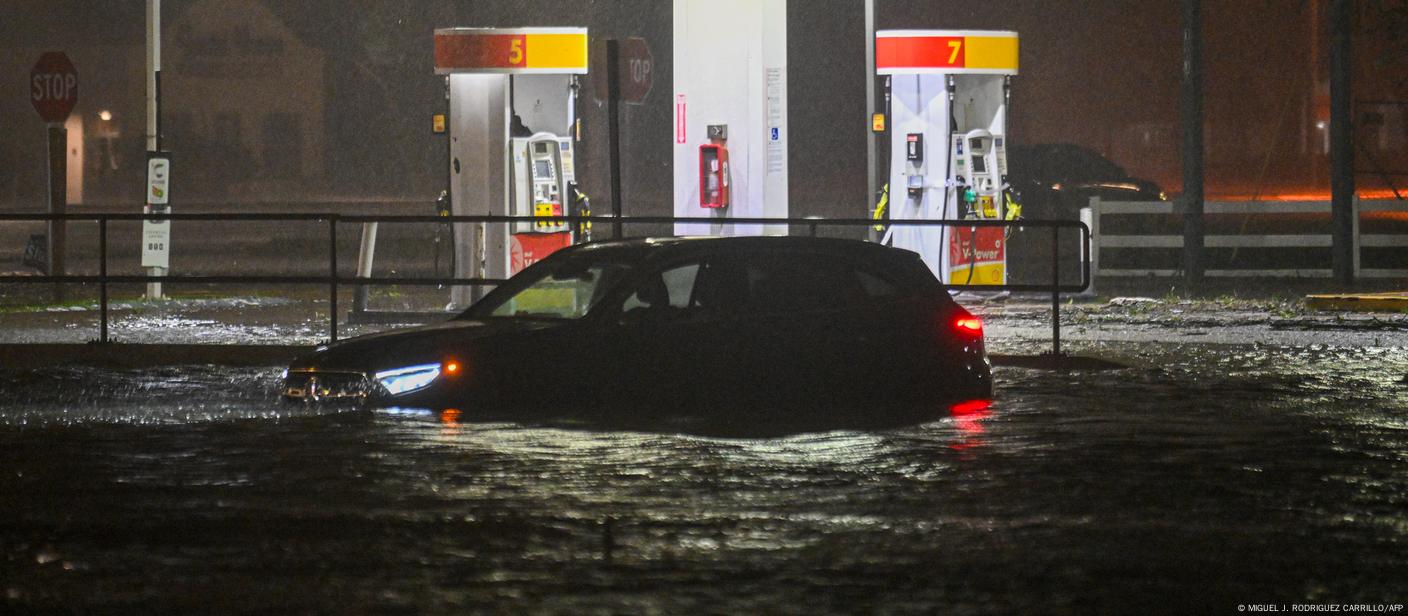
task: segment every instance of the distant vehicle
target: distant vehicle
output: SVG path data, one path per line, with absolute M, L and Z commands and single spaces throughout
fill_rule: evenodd
M 743 423 L 773 407 L 841 403 L 859 418 L 890 402 L 917 403 L 946 413 L 948 404 L 991 398 L 992 386 L 981 321 L 955 303 L 915 253 L 852 240 L 779 237 L 642 239 L 583 244 L 559 251 L 508 280 L 454 319 L 441 324 L 365 336 L 322 347 L 292 363 L 283 382 L 283 397 L 294 400 L 350 400 L 380 407 L 455 409 L 467 417 L 508 417 L 596 412 L 600 409 L 629 408 L 636 414 L 664 415 L 687 412 L 727 412 Z
M 1121 167 L 1088 148 L 1071 144 L 1043 144 L 1011 147 L 1008 153 L 1011 186 L 1021 194 L 1024 217 L 1035 219 L 1049 218 L 1070 219 L 1078 218 L 1079 209 L 1087 206 L 1091 197 L 1117 201 L 1152 201 L 1167 200 L 1167 196 L 1157 184 L 1151 181 L 1132 177 Z

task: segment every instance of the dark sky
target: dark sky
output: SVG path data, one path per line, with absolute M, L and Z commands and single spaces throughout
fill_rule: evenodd
M 643 107 L 627 109 L 623 139 L 635 160 L 628 161 L 627 191 L 644 200 L 669 199 L 652 161 L 668 159 L 670 3 L 660 0 L 416 0 L 300 0 L 265 2 L 305 43 L 329 52 L 333 65 L 324 87 L 329 93 L 330 170 L 339 185 L 360 191 L 430 197 L 438 193 L 444 146 L 424 130 L 429 115 L 439 110 L 439 84 L 430 67 L 430 31 L 444 26 L 587 25 L 594 36 L 643 36 L 650 40 L 660 67 L 654 91 Z M 1179 3 L 1174 0 L 997 0 L 981 3 L 953 0 L 876 0 L 878 28 L 1013 29 L 1022 34 L 1022 73 L 1014 82 L 1012 125 L 1014 143 L 1075 142 L 1099 150 L 1131 171 L 1178 188 Z M 1317 104 L 1314 53 L 1324 43 L 1312 33 L 1312 13 L 1325 0 L 1205 0 L 1209 182 L 1212 190 L 1260 182 L 1318 182 L 1313 124 Z M 838 117 L 793 109 L 794 118 L 825 126 L 863 119 L 860 0 L 793 0 L 789 46 L 794 108 L 804 93 Z M 0 9 L 0 49 L 24 50 L 84 45 L 140 47 L 145 35 L 141 0 L 8 0 Z M 834 161 L 815 164 L 836 184 L 801 187 L 792 194 L 843 194 L 846 201 L 865 201 L 864 190 L 851 186 L 863 171 L 863 131 L 822 134 L 792 146 L 837 152 Z M 0 135 L 7 144 L 31 139 L 34 119 L 11 101 L 0 101 Z M 169 28 L 196 0 L 164 0 L 164 19 Z M 590 138 L 585 146 L 589 158 L 604 153 L 604 141 Z M 589 130 L 602 118 L 596 109 L 583 110 Z M 792 152 L 794 175 L 809 162 Z M 387 154 L 405 169 L 378 167 Z M 1365 0 L 1374 6 L 1404 4 L 1398 0 Z M 6 85 L 0 97 L 23 97 Z M 1374 66 L 1370 72 L 1391 73 L 1394 68 Z M 0 152 L 0 165 L 18 155 Z M 598 189 L 602 178 L 593 176 L 587 185 Z

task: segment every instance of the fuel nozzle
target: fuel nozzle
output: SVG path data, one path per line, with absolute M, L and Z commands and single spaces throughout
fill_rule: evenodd
M 439 216 L 449 216 L 451 213 L 451 202 L 447 190 L 442 190 L 435 202 L 435 207 L 436 211 Z

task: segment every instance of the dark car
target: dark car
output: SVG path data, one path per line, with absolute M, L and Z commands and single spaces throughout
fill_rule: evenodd
M 1166 200 L 1167 196 L 1158 185 L 1151 181 L 1131 177 L 1123 168 L 1090 149 L 1072 144 L 1042 144 L 1023 146 L 1012 146 L 1008 152 L 1009 184 L 1021 194 L 1024 217 L 1034 219 L 1077 219 L 1080 208 L 1087 207 L 1091 197 L 1115 201 L 1147 201 Z
M 441 324 L 359 337 L 320 348 L 290 365 L 283 387 L 284 397 L 297 400 L 354 400 L 382 407 L 453 409 L 468 417 L 524 417 L 550 415 L 721 413 L 745 423 L 765 409 L 839 403 L 861 416 L 896 401 L 935 406 L 991 397 L 992 386 L 980 321 L 956 304 L 915 253 L 858 241 L 814 238 L 750 237 L 746 238 L 643 239 L 584 244 L 562 250 L 520 272 L 452 320 Z

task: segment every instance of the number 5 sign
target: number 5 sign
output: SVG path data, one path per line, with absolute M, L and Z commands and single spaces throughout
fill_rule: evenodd
M 506 29 L 474 28 L 437 29 L 434 34 L 436 74 L 479 73 L 524 74 L 538 73 L 553 74 L 585 74 L 587 70 L 587 30 L 583 28 L 528 28 Z

